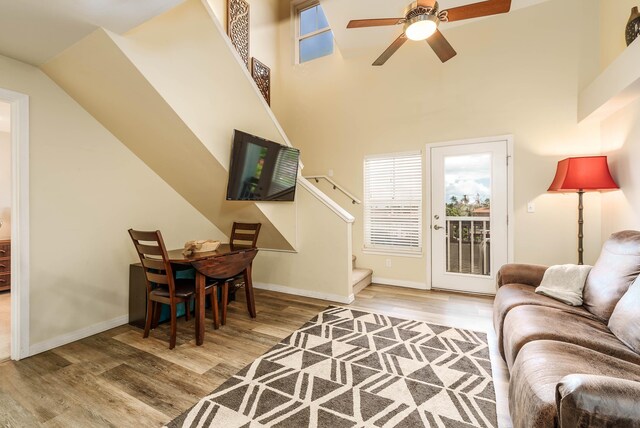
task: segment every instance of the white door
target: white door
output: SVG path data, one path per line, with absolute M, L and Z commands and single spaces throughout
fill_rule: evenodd
M 496 141 L 429 147 L 431 163 L 431 208 L 430 212 L 431 254 L 431 271 L 432 288 L 474 293 L 496 294 L 496 272 L 508 259 L 508 141 Z

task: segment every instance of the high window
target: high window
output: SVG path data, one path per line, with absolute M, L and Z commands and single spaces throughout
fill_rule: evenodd
M 388 253 L 421 253 L 422 249 L 422 155 L 418 152 L 385 155 L 367 156 L 364 161 L 364 246 L 366 250 Z
M 332 54 L 334 49 L 333 33 L 330 28 L 326 17 L 318 1 L 304 2 L 297 9 L 297 24 L 296 26 L 298 62 L 303 63 L 318 58 Z

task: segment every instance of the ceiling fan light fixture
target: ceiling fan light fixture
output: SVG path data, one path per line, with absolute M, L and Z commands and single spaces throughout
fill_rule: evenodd
M 410 40 L 419 41 L 427 39 L 436 32 L 438 25 L 438 18 L 434 15 L 429 14 L 425 15 L 419 15 L 412 18 L 405 23 L 405 34 Z

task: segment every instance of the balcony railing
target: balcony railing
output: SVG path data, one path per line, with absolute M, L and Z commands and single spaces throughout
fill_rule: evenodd
M 447 272 L 453 272 L 490 276 L 491 263 L 490 262 L 490 217 L 446 217 L 446 254 Z

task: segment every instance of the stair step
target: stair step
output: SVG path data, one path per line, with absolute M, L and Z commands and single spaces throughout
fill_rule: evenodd
M 371 284 L 373 271 L 370 269 L 358 268 L 354 268 L 352 272 L 352 278 L 353 292 L 355 296 L 358 293 L 367 286 Z

